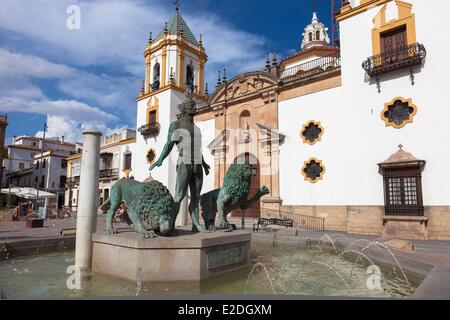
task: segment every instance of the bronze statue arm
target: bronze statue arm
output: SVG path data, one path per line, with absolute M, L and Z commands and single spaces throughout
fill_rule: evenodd
M 160 167 L 172 150 L 174 145 L 175 145 L 176 141 L 172 141 L 172 135 L 173 133 L 177 128 L 175 123 L 172 123 L 169 129 L 169 131 L 166 144 L 165 145 L 160 156 L 157 161 L 152 164 L 149 169 L 149 171 L 151 171 L 156 167 Z

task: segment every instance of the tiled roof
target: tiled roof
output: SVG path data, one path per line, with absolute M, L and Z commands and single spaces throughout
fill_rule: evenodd
M 195 45 L 199 45 L 195 37 L 184 20 L 180 14 L 178 10 L 177 10 L 175 14 L 167 23 L 167 29 L 169 34 L 174 35 L 178 34 L 182 32 L 183 34 L 183 38 L 184 38 L 189 42 Z M 161 39 L 164 35 L 164 27 L 158 35 L 156 39 L 155 38 L 155 42 Z

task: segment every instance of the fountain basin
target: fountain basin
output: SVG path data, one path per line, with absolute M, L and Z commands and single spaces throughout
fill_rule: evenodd
M 178 234 L 173 237 L 158 237 L 151 239 L 145 239 L 135 232 L 125 232 L 114 235 L 99 233 L 93 234 L 93 251 L 92 272 L 108 275 L 135 282 L 140 277 L 140 281 L 147 282 L 198 281 L 246 267 L 250 260 L 250 248 L 251 232 L 242 230 L 232 232 L 194 233 L 178 229 Z

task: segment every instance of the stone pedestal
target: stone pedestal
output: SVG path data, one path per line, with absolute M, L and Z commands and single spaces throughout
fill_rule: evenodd
M 115 235 L 109 235 L 102 233 L 93 234 L 93 254 L 92 271 L 113 276 L 135 282 L 140 269 L 142 282 L 191 281 L 197 281 L 235 270 L 247 266 L 250 260 L 250 245 L 251 235 L 249 231 L 240 230 L 232 232 L 194 233 L 178 229 L 178 235 L 173 237 L 159 237 L 151 239 L 145 239 L 135 232 L 126 232 Z
M 391 237 L 403 239 L 429 240 L 427 225 L 428 218 L 423 216 L 383 216 L 383 226 L 384 228 L 382 234 L 383 237 Z

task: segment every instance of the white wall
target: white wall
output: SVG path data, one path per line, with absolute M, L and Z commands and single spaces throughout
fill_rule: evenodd
M 423 196 L 425 205 L 450 205 L 450 186 L 449 173 L 450 153 L 445 142 L 450 140 L 450 131 L 448 127 L 450 116 L 450 110 L 447 103 L 450 99 L 449 81 L 450 67 L 448 63 L 448 54 L 450 47 L 447 31 L 447 13 L 450 9 L 450 1 L 425 1 L 411 0 L 416 18 L 417 41 L 425 45 L 427 52 L 427 58 L 424 68 L 415 67 L 415 86 L 411 85 L 409 78 L 409 69 L 380 76 L 381 84 L 381 93 L 377 92 L 376 83 L 364 83 L 364 71 L 360 65 L 366 58 L 372 55 L 372 42 L 371 38 L 372 20 L 381 7 L 376 7 L 340 23 L 341 41 L 342 71 L 345 131 L 345 176 L 347 195 L 347 204 L 352 205 L 380 205 L 384 204 L 382 178 L 378 173 L 377 163 L 383 161 L 396 151 L 399 143 L 404 144 L 404 149 L 419 158 L 427 161 L 423 175 Z M 387 128 L 379 116 L 385 103 L 399 96 L 412 99 L 418 110 L 413 122 L 401 129 Z
M 280 147 L 280 195 L 284 205 L 345 205 L 345 191 L 343 187 L 344 175 L 343 150 L 343 140 L 341 97 L 342 92 L 341 88 L 334 88 L 313 94 L 279 102 L 279 123 L 280 133 L 286 135 L 285 142 Z M 304 162 L 312 157 L 322 160 L 326 169 L 323 179 L 313 184 L 305 180 L 301 172 Z M 311 120 L 320 121 L 324 129 L 324 133 L 320 141 L 313 145 L 305 144 L 300 136 L 301 128 Z

